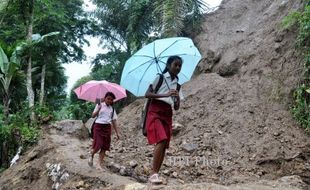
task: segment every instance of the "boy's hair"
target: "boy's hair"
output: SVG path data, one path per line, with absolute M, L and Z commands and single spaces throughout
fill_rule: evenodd
M 183 59 L 181 57 L 177 56 L 170 56 L 167 60 L 165 69 L 164 70 L 162 73 L 164 73 L 168 72 L 168 70 L 171 65 L 171 63 L 175 61 L 175 60 L 179 60 L 181 63 L 182 64 L 183 63 Z
M 111 96 L 113 100 L 116 98 L 114 94 L 115 93 L 109 92 L 106 93 L 104 98 L 108 97 L 106 96 Z

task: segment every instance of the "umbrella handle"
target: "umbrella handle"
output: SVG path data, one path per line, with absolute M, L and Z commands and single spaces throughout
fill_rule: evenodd
M 96 104 L 100 105 L 100 101 L 101 102 L 99 98 L 96 98 Z

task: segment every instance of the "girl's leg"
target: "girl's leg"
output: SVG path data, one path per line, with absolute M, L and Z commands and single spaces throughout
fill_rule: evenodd
M 94 149 L 91 149 L 91 158 L 95 157 L 94 156 L 98 151 L 99 150 L 95 151 Z
M 93 160 L 95 153 L 99 152 L 97 151 L 96 151 L 93 149 L 92 148 L 90 153 L 91 153 L 90 157 L 91 156 L 88 161 L 88 165 L 92 167 L 93 165 Z
M 99 163 L 102 168 L 103 164 L 103 163 L 105 155 L 106 150 L 102 150 L 101 148 L 99 155 Z
M 156 145 L 154 149 L 153 161 L 153 165 L 152 174 L 157 173 L 158 173 L 163 162 L 165 154 L 166 146 L 167 142 L 168 141 L 164 140 L 162 141 L 157 144 Z

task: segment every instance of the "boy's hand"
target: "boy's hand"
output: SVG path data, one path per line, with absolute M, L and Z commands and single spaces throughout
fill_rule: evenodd
M 117 140 L 120 140 L 119 134 L 118 133 L 116 134 Z

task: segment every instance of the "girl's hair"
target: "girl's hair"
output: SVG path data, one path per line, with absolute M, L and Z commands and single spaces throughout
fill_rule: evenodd
M 106 93 L 104 98 L 108 97 L 106 96 L 111 96 L 113 100 L 116 98 L 114 94 L 115 93 L 109 92 Z
M 179 60 L 182 65 L 183 61 L 181 57 L 177 56 L 170 56 L 167 60 L 166 66 L 162 73 L 164 73 L 168 72 L 169 68 L 171 67 L 171 63 L 175 61 L 175 60 Z

